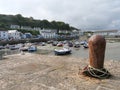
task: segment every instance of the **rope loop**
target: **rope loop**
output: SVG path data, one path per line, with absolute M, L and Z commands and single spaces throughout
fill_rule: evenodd
M 109 78 L 107 77 L 111 76 L 109 72 L 104 68 L 98 69 L 93 67 L 89 65 L 86 69 L 85 71 L 89 72 L 87 73 L 91 75 L 90 76 L 101 79 L 105 78 Z

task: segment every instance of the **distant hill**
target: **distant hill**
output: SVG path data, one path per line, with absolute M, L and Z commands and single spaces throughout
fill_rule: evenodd
M 9 29 L 11 24 L 15 25 L 19 25 L 20 27 L 23 26 L 29 26 L 33 28 L 36 27 L 40 27 L 41 29 L 45 28 L 46 29 L 50 29 L 65 30 L 69 30 L 76 29 L 78 28 L 73 27 L 68 24 L 61 21 L 53 21 L 49 22 L 48 20 L 39 20 L 35 19 L 32 17 L 24 17 L 20 14 L 14 15 L 6 15 L 0 14 L 0 28 Z

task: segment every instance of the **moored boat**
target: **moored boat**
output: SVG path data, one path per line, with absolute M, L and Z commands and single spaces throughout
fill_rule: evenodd
M 28 48 L 30 47 L 25 46 L 23 47 L 22 48 L 21 46 L 20 51 L 28 51 Z
M 52 44 L 52 46 L 57 46 L 58 42 L 56 41 L 55 40 Z
M 75 48 L 79 48 L 80 46 L 80 44 L 77 40 L 74 45 Z
M 57 55 L 64 55 L 71 54 L 71 49 L 64 48 L 62 49 L 55 49 L 54 51 L 56 56 Z
M 84 48 L 88 48 L 88 44 L 87 43 L 83 45 Z
M 37 47 L 33 45 L 29 47 L 28 50 L 30 52 L 32 52 L 37 51 Z
M 60 41 L 57 45 L 58 47 L 62 47 L 63 45 L 62 41 L 61 43 Z
M 73 43 L 72 42 L 68 42 L 68 45 L 69 47 L 73 47 Z

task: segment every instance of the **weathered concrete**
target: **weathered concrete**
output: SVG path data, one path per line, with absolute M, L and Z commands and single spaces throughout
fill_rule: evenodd
M 86 77 L 80 74 L 81 75 L 78 75 L 78 71 L 82 71 L 82 68 L 86 66 L 88 64 L 88 60 L 79 58 L 73 58 L 65 56 L 62 57 L 58 56 L 41 55 L 25 53 L 25 55 L 18 54 L 14 55 L 6 56 L 2 59 L 4 60 L 0 60 L 0 90 L 119 90 L 120 88 L 120 62 L 118 61 L 105 61 L 105 67 L 114 75 L 112 78 L 108 79 L 100 80 L 88 77 Z

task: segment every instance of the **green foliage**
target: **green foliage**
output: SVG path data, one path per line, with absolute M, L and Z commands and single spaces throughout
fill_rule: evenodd
M 65 30 L 71 30 L 76 28 L 70 26 L 68 26 L 70 25 L 60 21 L 54 21 L 50 22 L 47 20 L 36 20 L 32 17 L 27 18 L 29 17 L 24 17 L 20 14 L 14 15 L 4 15 L 0 14 L 0 28 L 6 28 L 6 29 L 10 27 L 11 24 L 15 25 L 24 26 L 29 26 L 33 28 L 34 27 L 40 27 L 41 29 L 45 28 L 46 29 L 50 29 Z M 34 33 L 36 34 L 36 32 L 31 32 Z

